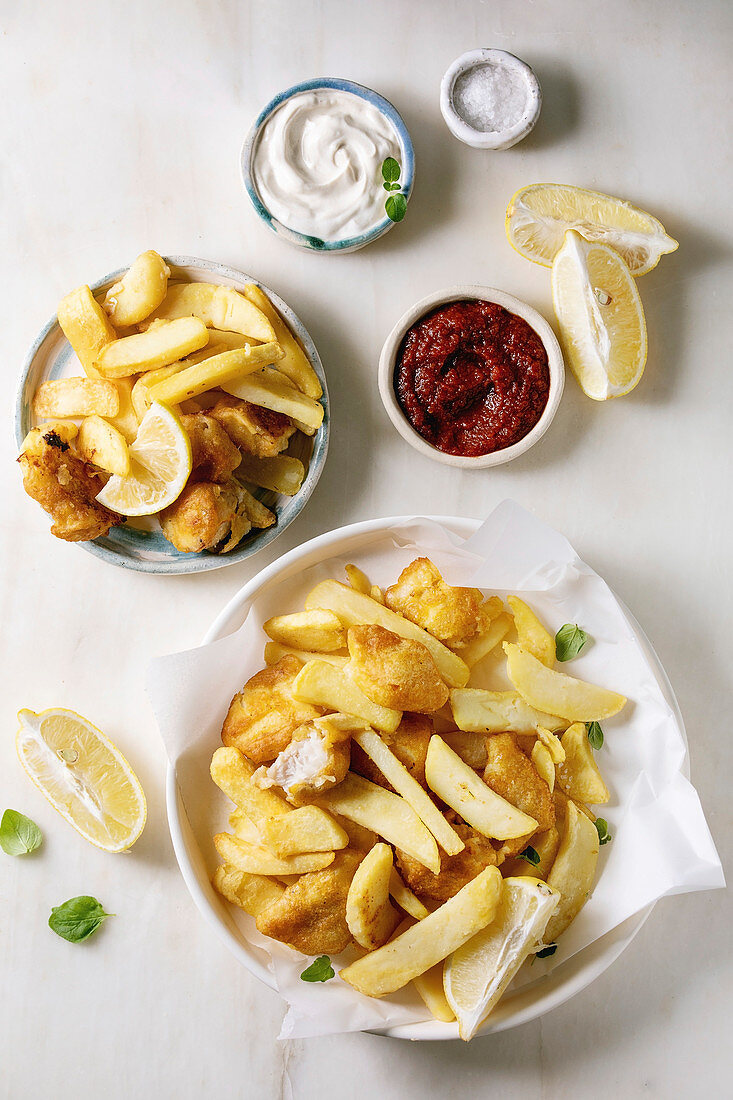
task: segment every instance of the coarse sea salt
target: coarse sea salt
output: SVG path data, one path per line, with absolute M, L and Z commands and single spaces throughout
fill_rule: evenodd
M 490 62 L 473 66 L 458 75 L 453 86 L 452 99 L 455 110 L 468 125 L 480 132 L 503 132 L 514 126 L 523 116 L 527 108 L 529 90 L 523 74 L 512 67 Z

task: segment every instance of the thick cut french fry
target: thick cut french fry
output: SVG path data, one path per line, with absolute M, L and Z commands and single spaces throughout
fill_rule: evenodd
M 567 803 L 564 829 L 559 849 L 547 879 L 547 884 L 561 894 L 560 902 L 545 931 L 546 943 L 554 942 L 575 918 L 589 896 L 595 874 L 599 850 L 599 836 L 594 824 L 570 799 Z
M 537 740 L 532 749 L 531 756 L 531 760 L 538 774 L 547 784 L 551 793 L 554 789 L 555 781 L 555 765 L 549 750 L 545 744 L 541 741 Z
M 536 820 L 518 809 L 494 792 L 438 735 L 434 735 L 429 742 L 425 771 L 427 784 L 438 796 L 467 822 L 484 835 L 492 839 L 505 840 L 527 835 L 535 831 L 538 825 Z
M 558 715 L 572 722 L 587 722 L 609 718 L 619 712 L 627 701 L 625 697 L 615 692 L 580 680 L 546 667 L 539 660 L 516 645 L 504 642 L 504 647 L 507 657 L 507 673 L 515 688 L 530 706 Z
M 236 868 L 251 874 L 280 876 L 278 875 L 301 874 L 324 869 L 334 861 L 334 852 L 308 853 L 286 857 L 278 857 L 264 847 L 253 845 L 239 838 L 226 833 L 221 833 L 214 836 L 214 843 L 221 858 Z
M 296 649 L 311 650 L 318 652 L 331 652 L 343 649 L 346 643 L 346 633 L 340 621 L 333 611 L 314 609 L 270 618 L 263 625 L 264 632 L 274 641 Z
M 401 849 L 435 874 L 440 871 L 440 860 L 437 845 L 432 835 L 406 801 L 399 796 L 353 773 L 348 773 L 344 780 L 331 791 L 321 797 L 318 804 L 328 811 L 336 813 L 372 830 L 391 844 Z
M 596 762 L 587 735 L 587 727 L 580 722 L 570 726 L 563 735 L 561 743 L 565 753 L 565 760 L 557 765 L 557 781 L 564 792 L 572 799 L 591 804 L 599 804 L 608 802 L 610 795 Z
M 239 838 L 253 845 L 259 846 L 263 846 L 263 837 L 261 832 L 257 825 L 242 811 L 238 809 L 230 814 L 229 821 L 233 833 Z M 267 819 L 261 819 L 261 824 L 265 824 Z M 279 815 L 286 819 L 288 814 Z M 274 821 L 277 818 L 272 818 L 268 820 Z
M 466 664 L 471 668 L 498 646 L 512 627 L 513 623 L 512 616 L 505 612 L 501 612 L 492 619 L 486 629 L 480 633 L 465 646 L 457 651 Z
M 270 666 L 274 665 L 283 657 L 287 655 L 294 656 L 304 663 L 314 660 L 322 660 L 344 670 L 350 658 L 343 656 L 300 650 L 274 642 L 268 642 L 265 646 L 264 655 L 266 664 Z
M 252 527 L 259 529 L 265 529 L 275 524 L 277 516 L 251 493 L 240 483 L 237 490 L 240 495 L 242 506 Z
M 375 704 L 357 687 L 345 671 L 322 660 L 314 660 L 306 664 L 298 673 L 293 683 L 292 692 L 297 700 L 336 711 L 340 711 L 361 719 L 379 729 L 394 733 L 402 717 L 400 711 Z
M 546 880 L 557 854 L 560 842 L 560 834 L 555 826 L 551 826 L 550 828 L 533 836 L 531 844 L 539 856 L 539 863 L 535 866 L 522 857 L 509 859 L 502 864 L 502 870 L 504 877 L 534 877 L 542 880 Z
M 324 408 L 319 402 L 296 389 L 279 373 L 279 366 L 283 356 L 278 356 L 278 371 L 253 374 L 245 378 L 223 382 L 221 388 L 233 396 L 264 408 L 289 416 L 305 434 L 312 435 L 320 428 L 324 415 Z
M 397 904 L 410 916 L 417 920 L 421 920 L 428 915 L 429 911 L 425 906 L 405 884 L 393 866 L 390 877 L 389 888 L 390 894 Z
M 317 399 L 322 396 L 322 386 L 299 342 L 261 288 L 254 284 L 248 284 L 244 289 L 244 295 L 265 314 L 275 332 L 275 338 L 282 346 L 285 352 L 285 356 L 279 368 L 304 394 Z
M 371 595 L 372 585 L 365 573 L 355 565 L 351 564 L 347 564 L 345 570 L 351 587 L 357 591 L 367 596 Z
M 349 930 L 358 944 L 370 951 L 382 946 L 389 938 L 399 922 L 399 915 L 389 901 L 389 885 L 393 862 L 392 850 L 386 843 L 378 843 L 369 851 L 356 870 L 348 891 L 346 907 L 346 919 Z
M 190 353 L 204 346 L 208 341 L 208 332 L 205 325 L 197 318 L 189 317 L 156 326 L 147 331 L 118 339 L 106 345 L 101 349 L 95 362 L 96 369 L 106 378 L 120 378 L 157 369 L 173 363 Z
M 209 328 L 210 338 L 210 345 L 213 344 L 217 346 L 222 350 L 233 350 L 244 346 L 249 343 L 250 344 L 262 342 L 237 332 L 224 330 L 211 327 Z
M 402 637 L 421 642 L 428 649 L 442 677 L 450 687 L 461 687 L 468 681 L 469 669 L 463 660 L 419 626 L 369 597 L 340 582 L 328 580 L 317 585 L 308 595 L 305 605 L 307 609 L 318 608 L 333 610 L 347 627 L 368 623 L 380 625 Z
M 268 789 L 262 789 L 253 782 L 255 768 L 246 757 L 235 748 L 222 746 L 215 751 L 212 758 L 210 770 L 213 781 L 256 825 L 272 817 L 292 812 L 292 807 L 283 799 Z
M 508 731 L 521 734 L 533 734 L 540 727 L 550 730 L 564 729 L 568 725 L 565 720 L 539 711 L 528 705 L 516 691 L 490 691 L 474 688 L 460 688 L 450 692 L 450 703 L 454 719 L 461 730 L 479 733 L 494 733 Z
M 261 826 L 262 843 L 277 855 L 283 857 L 311 852 L 318 852 L 339 850 L 348 846 L 349 839 L 347 834 L 328 813 L 316 806 L 303 806 L 287 814 L 282 814 L 264 821 Z
M 444 963 L 441 961 L 421 975 L 416 976 L 413 980 L 415 986 L 424 1003 L 435 1019 L 444 1022 L 452 1022 L 456 1018 L 448 1002 L 444 991 L 443 978 Z
M 117 339 L 116 333 L 104 311 L 92 294 L 89 286 L 85 285 L 75 289 L 66 295 L 59 304 L 57 314 L 60 327 L 71 345 L 85 372 L 91 378 L 101 377 L 95 366 L 96 359 L 104 346 Z
M 115 381 L 119 397 L 119 411 L 115 417 L 109 418 L 110 422 L 123 436 L 128 444 L 133 442 L 136 436 L 140 421 L 143 417 L 138 417 L 132 398 L 133 384 L 132 379 L 120 379 Z
M 258 457 L 243 452 L 241 464 L 238 468 L 238 477 L 255 485 L 284 495 L 293 496 L 300 490 L 305 474 L 305 466 L 300 460 L 290 456 L 281 454 L 265 457 Z
M 120 328 L 138 324 L 151 314 L 162 302 L 166 296 L 167 284 L 170 271 L 161 256 L 153 250 L 148 250 L 137 257 L 122 279 L 109 288 L 105 296 L 104 307 L 112 322 Z
M 460 731 L 448 732 L 440 734 L 452 750 L 473 769 L 483 771 L 487 763 L 486 733 Z
M 223 897 L 255 918 L 266 908 L 280 898 L 284 892 L 284 887 L 272 878 L 248 873 L 226 864 L 216 868 L 212 880 L 214 887 Z
M 554 638 L 546 629 L 529 606 L 517 596 L 510 595 L 506 598 L 512 611 L 519 641 L 520 647 L 534 656 L 548 668 L 552 668 L 555 662 L 556 655 Z
M 566 755 L 565 750 L 559 737 L 539 725 L 536 732 L 538 740 L 542 742 L 548 750 L 554 764 L 562 763 L 565 759 Z
M 354 735 L 354 739 L 366 754 L 376 765 L 398 794 L 404 798 L 427 827 L 447 854 L 455 855 L 464 849 L 464 843 L 448 823 L 424 789 L 413 777 L 380 737 L 371 729 Z
M 179 371 L 165 381 L 158 383 L 150 388 L 152 400 L 174 405 L 212 389 L 221 386 L 237 376 L 244 375 L 260 367 L 262 363 L 276 360 L 280 355 L 279 344 L 262 344 L 255 346 L 248 345 L 241 349 L 224 352 Z
M 113 382 L 103 379 L 75 377 L 47 381 L 40 384 L 33 399 L 33 411 L 38 418 L 59 418 L 95 415 L 106 417 L 115 417 L 119 411 L 119 394 Z
M 440 962 L 488 925 L 496 913 L 501 895 L 502 879 L 499 870 L 493 866 L 484 869 L 447 902 L 392 941 L 340 971 L 340 977 L 364 995 L 380 997 L 396 991 Z
M 80 455 L 86 461 L 110 473 L 124 477 L 129 475 L 131 468 L 130 453 L 124 436 L 108 421 L 96 415 L 84 418 L 77 439 L 77 448 Z
M 151 390 L 153 386 L 179 373 L 183 368 L 182 361 L 140 375 L 134 383 L 131 392 L 131 401 L 136 418 L 141 421 L 152 403 Z M 122 382 L 128 382 L 131 380 L 118 380 L 118 386 Z
M 195 316 L 212 328 L 233 331 L 266 343 L 276 341 L 274 328 L 263 312 L 249 300 L 232 287 L 203 283 L 181 283 L 169 286 L 166 296 L 153 315 L 155 319 L 175 319 Z

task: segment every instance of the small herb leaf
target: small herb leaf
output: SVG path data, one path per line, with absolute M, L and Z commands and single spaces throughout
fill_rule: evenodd
M 40 828 L 30 819 L 18 811 L 11 809 L 6 809 L 0 822 L 0 846 L 8 855 L 17 856 L 27 854 L 35 850 L 41 845 L 43 837 Z
M 52 907 L 52 912 L 48 922 L 50 928 L 59 936 L 72 943 L 78 943 L 85 939 L 96 931 L 110 914 L 106 913 L 99 902 L 95 898 L 88 896 L 77 896 L 56 907 Z
M 331 964 L 329 955 L 321 955 L 312 962 L 300 975 L 301 980 L 312 983 L 317 982 L 324 982 L 329 980 L 335 976 L 335 972 Z
M 552 944 L 547 946 L 536 952 L 536 958 L 546 958 L 552 956 L 556 952 L 557 948 L 557 944 Z
M 558 631 L 555 638 L 557 660 L 564 662 L 576 657 L 584 647 L 589 639 L 588 634 L 577 625 L 568 623 L 562 626 Z
M 397 160 L 392 157 L 387 157 L 382 164 L 382 175 L 384 180 L 389 183 L 393 183 L 399 180 L 401 172 L 400 166 Z
M 601 725 L 596 721 L 587 724 L 587 734 L 589 742 L 592 748 L 596 750 L 600 749 L 604 743 L 604 737 Z
M 601 846 L 611 841 L 612 837 L 608 832 L 608 828 L 607 821 L 602 818 L 596 818 L 595 825 L 599 839 L 599 843 Z
M 387 199 L 385 205 L 385 209 L 388 216 L 393 222 L 399 222 L 404 218 L 406 211 L 406 200 L 404 194 L 392 194 Z
M 538 866 L 540 862 L 540 856 L 534 847 L 529 845 L 520 853 L 520 857 L 534 866 Z

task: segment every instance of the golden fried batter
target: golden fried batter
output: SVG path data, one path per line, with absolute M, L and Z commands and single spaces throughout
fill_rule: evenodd
M 283 414 L 263 408 L 228 395 L 219 399 L 209 414 L 217 420 L 236 446 L 244 453 L 259 457 L 273 456 L 284 450 L 296 429 L 290 418 Z
M 192 455 L 192 471 L 188 480 L 188 484 L 209 482 L 207 483 L 225 484 L 241 461 L 240 452 L 219 422 L 210 415 L 201 412 L 194 414 L 181 416 L 181 421 L 191 443 Z
M 269 764 L 287 747 L 296 729 L 320 715 L 323 711 L 310 705 L 296 701 L 292 695 L 292 683 L 303 664 L 295 656 L 287 655 L 274 665 L 259 672 L 249 679 L 240 693 L 232 700 L 222 728 L 223 745 L 236 747 L 255 764 Z
M 24 442 L 23 450 L 18 459 L 22 471 L 24 489 L 53 519 L 51 534 L 66 541 L 87 541 L 106 535 L 111 528 L 125 522 L 124 517 L 98 503 L 95 498 L 105 485 L 92 466 L 72 454 L 68 445 L 51 429 L 33 429 Z
M 221 554 L 232 550 L 252 528 L 252 523 L 248 515 L 244 488 L 233 478 L 223 485 L 204 482 L 186 485 L 182 493 L 172 505 L 160 512 L 159 519 L 164 536 L 179 550 L 185 552 L 199 552 L 207 549 Z
M 425 775 L 425 764 L 429 742 L 434 730 L 432 719 L 420 714 L 404 713 L 400 724 L 394 733 L 380 732 L 380 736 L 394 754 L 421 785 L 426 788 Z M 351 751 L 351 770 L 391 791 L 393 787 L 383 775 L 375 763 L 363 751 L 356 742 L 352 742 Z
M 442 904 L 454 895 L 486 867 L 496 865 L 498 861 L 497 853 L 490 840 L 468 825 L 464 823 L 451 811 L 444 815 L 466 846 L 460 853 L 450 856 L 440 850 L 441 869 L 438 876 L 401 850 L 396 849 L 396 865 L 403 880 L 426 906 L 434 908 Z
M 555 810 L 552 796 L 546 782 L 539 776 L 530 759 L 523 753 L 509 733 L 501 733 L 487 737 L 487 764 L 482 777 L 489 787 L 513 805 L 536 820 L 540 830 L 545 831 L 555 823 Z
M 350 658 L 349 671 L 357 685 L 374 703 L 397 710 L 430 713 L 441 708 L 448 700 L 449 692 L 427 648 L 421 642 L 405 639 L 380 625 L 359 625 L 348 629 L 348 644 Z
M 349 887 L 364 853 L 347 849 L 337 853 L 334 862 L 325 870 L 303 874 L 293 883 L 287 887 L 280 898 L 261 912 L 256 919 L 257 928 L 263 934 L 285 943 L 307 955 L 338 954 L 348 946 L 352 938 L 346 922 L 346 903 Z
M 288 799 L 296 806 L 305 804 L 342 781 L 349 769 L 351 732 L 336 728 L 325 717 L 303 725 L 294 731 L 291 741 L 267 769 L 261 768 L 255 775 L 256 782 L 263 788 L 274 786 L 280 787 Z
M 422 557 L 412 562 L 401 573 L 396 584 L 385 591 L 385 603 L 391 609 L 401 613 L 450 647 L 456 648 L 465 645 L 476 632 L 482 618 L 480 611 L 484 595 L 477 589 L 451 586 L 445 583 L 437 567 L 427 558 Z

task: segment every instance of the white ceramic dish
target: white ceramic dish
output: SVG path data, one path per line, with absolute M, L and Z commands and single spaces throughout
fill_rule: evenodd
M 312 438 L 297 432 L 288 453 L 302 460 L 308 469 L 303 484 L 296 497 L 288 497 L 256 488 L 252 492 L 278 516 L 275 525 L 267 529 L 251 533 L 230 553 L 218 555 L 209 552 L 182 553 L 166 540 L 154 520 L 133 521 L 111 529 L 107 535 L 90 542 L 77 543 L 81 548 L 103 560 L 124 568 L 155 574 L 190 574 L 224 567 L 244 560 L 274 541 L 302 511 L 316 486 L 326 460 L 330 428 L 329 403 L 325 374 L 317 350 L 306 328 L 290 307 L 275 293 L 250 275 L 218 263 L 188 256 L 165 256 L 173 279 L 215 283 L 242 289 L 249 283 L 257 283 L 270 299 L 300 341 L 322 385 L 323 424 Z M 17 392 L 15 416 L 16 441 L 19 449 L 28 431 L 36 424 L 32 409 L 33 396 L 41 381 L 84 373 L 54 315 L 41 332 L 31 348 L 24 364 Z M 90 287 L 96 297 L 102 299 L 106 290 L 124 274 L 126 267 L 102 277 Z M 29 500 L 29 507 L 39 507 Z
M 378 383 L 381 400 L 392 423 L 404 440 L 420 453 L 443 464 L 465 469 L 480 469 L 501 465 L 518 457 L 530 449 L 547 431 L 558 408 L 564 387 L 564 361 L 558 341 L 550 325 L 541 314 L 523 301 L 498 289 L 476 285 L 458 285 L 429 295 L 416 303 L 400 318 L 387 337 L 381 352 L 378 371 Z M 539 335 L 547 352 L 550 375 L 550 389 L 547 403 L 541 417 L 527 435 L 511 446 L 477 457 L 470 457 L 448 454 L 433 446 L 412 427 L 401 408 L 394 389 L 394 372 L 399 351 L 408 329 L 425 315 L 441 305 L 467 299 L 484 300 L 495 303 L 524 319 Z
M 497 1032 L 529 1022 L 563 1003 L 588 985 L 611 965 L 639 931 L 652 910 L 651 906 L 627 920 L 544 977 L 504 997 L 480 1034 Z M 169 765 L 166 784 L 167 814 L 174 850 L 186 885 L 202 915 L 229 950 L 248 970 L 271 988 L 276 988 L 264 954 L 257 952 L 243 940 L 229 907 L 212 888 L 206 863 L 193 835 L 180 795 L 174 768 Z M 250 604 L 268 588 L 336 554 L 356 560 L 360 547 L 366 545 L 374 535 L 404 521 L 406 517 L 394 517 L 353 524 L 322 535 L 295 549 L 265 569 L 242 587 L 218 616 L 203 639 L 206 644 L 234 632 L 243 622 Z M 661 691 L 676 717 L 684 737 L 684 724 L 671 685 L 646 635 L 628 610 L 624 609 L 636 638 L 656 675 Z M 379 1030 L 380 1034 L 411 1040 L 440 1040 L 457 1038 L 457 1025 L 431 1021 Z M 467 538 L 477 530 L 479 521 L 449 517 L 432 517 L 457 535 Z M 201 782 L 208 782 L 208 775 L 204 774 Z
M 542 97 L 539 81 L 531 67 L 514 55 L 506 51 L 495 49 L 476 49 L 463 54 L 448 68 L 441 82 L 440 105 L 444 120 L 454 136 L 471 147 L 496 151 L 509 149 L 523 139 L 534 127 L 541 111 Z M 456 108 L 454 93 L 457 81 L 466 73 L 485 65 L 498 66 L 515 77 L 518 83 L 526 88 L 526 101 L 524 110 L 513 124 L 499 130 L 483 131 L 475 128 L 466 121 Z

